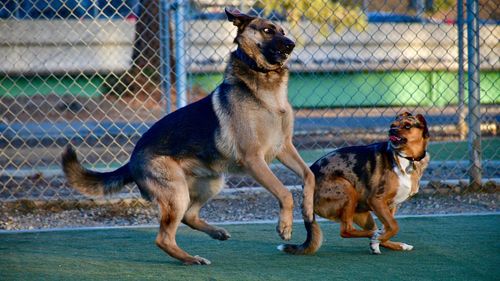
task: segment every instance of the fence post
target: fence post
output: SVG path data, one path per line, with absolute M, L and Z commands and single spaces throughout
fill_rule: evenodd
M 177 97 L 176 99 L 177 109 L 184 107 L 187 103 L 186 91 L 187 87 L 187 78 L 185 58 L 185 46 L 184 42 L 185 38 L 184 26 L 185 22 L 185 8 L 184 6 L 186 1 L 180 0 L 175 0 L 174 10 L 175 12 L 174 20 L 175 22 L 175 52 L 176 62 L 175 66 L 176 78 L 176 89 Z
M 170 43 L 169 20 L 170 4 L 168 0 L 160 0 L 160 13 L 159 17 L 160 25 L 160 41 L 161 49 L 160 47 L 161 65 L 161 71 L 162 85 L 166 101 L 166 114 L 171 113 L 171 96 L 170 92 L 171 88 L 170 73 Z
M 470 188 L 473 190 L 478 190 L 481 185 L 481 155 L 480 106 L 480 79 L 479 74 L 480 70 L 479 57 L 479 43 L 478 0 L 467 0 L 467 30 L 468 52 L 468 71 L 469 115 L 469 143 L 470 165 Z
M 464 11 L 463 7 L 464 3 L 463 0 L 457 0 L 457 10 L 458 48 L 458 99 L 457 118 L 458 116 L 457 128 L 459 135 L 460 140 L 464 140 L 467 135 L 467 124 L 465 120 L 466 116 L 465 97 L 464 70 L 465 66 L 464 61 Z

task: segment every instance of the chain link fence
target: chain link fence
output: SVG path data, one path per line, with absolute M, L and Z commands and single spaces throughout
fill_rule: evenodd
M 445 8 L 431 6 L 442 1 L 348 1 L 343 3 L 347 10 L 358 8 L 356 15 L 363 23 L 362 28 L 325 29 L 303 17 L 295 27 L 284 21 L 285 12 L 278 10 L 268 15 L 263 8 L 272 1 L 239 1 L 217 0 L 179 1 L 138 0 L 118 1 L 9 1 L 0 2 L 0 201 L 78 199 L 83 197 L 66 185 L 60 167 L 60 153 L 69 142 L 76 146 L 84 166 L 100 170 L 115 169 L 127 161 L 136 141 L 153 123 L 164 115 L 209 94 L 222 80 L 222 73 L 229 54 L 234 48 L 235 27 L 225 19 L 223 8 L 229 6 L 280 21 L 298 42 L 290 62 L 289 99 L 296 111 L 294 142 L 306 161 L 310 163 L 327 152 L 341 146 L 365 144 L 386 139 L 389 124 L 396 114 L 405 111 L 424 114 L 430 126 L 432 140 L 429 149 L 433 161 L 422 179 L 427 192 L 442 192 L 436 186 L 452 189 L 467 186 L 472 170 L 479 171 L 479 179 L 491 183 L 480 187 L 482 191 L 496 191 L 500 177 L 500 139 L 497 131 L 500 118 L 500 7 L 496 1 L 479 1 L 479 15 L 465 19 L 465 13 L 472 12 L 455 4 Z M 467 51 L 467 28 L 473 18 L 478 22 L 477 48 Z M 286 185 L 300 185 L 300 180 L 277 163 L 271 166 Z M 229 188 L 257 185 L 251 178 L 231 175 L 226 182 Z M 473 56 L 477 56 L 475 87 L 479 96 L 470 95 L 471 81 L 467 82 Z M 135 186 L 131 185 L 116 197 L 137 198 L 141 196 Z M 461 23 L 457 13 L 464 13 L 465 24 Z

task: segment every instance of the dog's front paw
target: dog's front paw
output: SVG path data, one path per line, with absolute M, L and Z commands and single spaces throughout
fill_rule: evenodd
M 415 248 L 411 245 L 404 243 L 400 242 L 386 241 L 382 243 L 381 242 L 380 246 L 387 248 L 391 250 L 398 251 L 410 251 L 414 249 Z
M 183 264 L 186 265 L 210 265 L 211 263 L 209 260 L 199 256 L 194 256 L 189 259 L 184 261 Z
M 222 228 L 218 228 L 218 229 L 210 233 L 210 235 L 213 239 L 222 240 L 226 240 L 230 238 L 231 236 L 229 233 L 229 232 Z
M 380 240 L 377 239 L 382 235 L 382 231 L 381 230 L 377 230 L 373 235 L 370 240 L 370 249 L 371 253 L 377 255 L 381 254 L 380 247 Z
M 370 242 L 370 250 L 371 254 L 378 255 L 382 254 L 381 253 L 380 248 L 380 243 L 374 242 Z
M 281 238 L 286 241 L 291 239 L 292 233 L 292 224 L 290 220 L 290 223 L 286 223 L 283 221 L 281 219 L 276 229 Z
M 403 251 L 409 251 L 413 250 L 414 246 L 404 243 L 400 243 L 401 249 Z

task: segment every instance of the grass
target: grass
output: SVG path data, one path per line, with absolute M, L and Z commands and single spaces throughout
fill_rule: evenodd
M 421 217 L 399 219 L 401 230 L 396 240 L 406 242 L 416 246 L 413 252 L 395 252 L 383 249 L 383 255 L 373 256 L 368 253 L 368 241 L 364 239 L 343 239 L 338 236 L 339 228 L 337 223 L 322 223 L 325 240 L 323 247 L 314 256 L 291 256 L 277 251 L 275 247 L 281 242 L 274 231 L 275 224 L 225 225 L 233 237 L 227 241 L 216 241 L 199 232 L 183 227 L 178 231 L 178 244 L 190 253 L 200 255 L 211 260 L 213 265 L 188 267 L 167 256 L 154 245 L 156 230 L 149 228 L 94 230 L 81 230 L 29 233 L 0 233 L 0 275 L 2 280 L 238 280 L 498 280 L 500 273 L 500 215 L 483 215 L 485 216 Z M 293 242 L 300 242 L 305 236 L 302 223 L 295 223 Z
M 429 145 L 428 150 L 431 156 L 431 161 L 454 161 L 467 160 L 469 159 L 468 148 L 468 143 L 465 141 L 455 141 L 451 142 L 431 142 Z M 500 146 L 500 138 L 486 138 L 481 141 L 482 155 L 482 160 L 500 160 L 500 153 L 498 153 L 498 149 Z M 316 149 L 314 150 L 300 150 L 299 152 L 306 162 L 310 163 L 314 162 L 327 153 L 334 149 Z

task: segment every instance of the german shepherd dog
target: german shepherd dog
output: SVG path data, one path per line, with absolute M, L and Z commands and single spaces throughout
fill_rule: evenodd
M 93 195 L 104 195 L 119 191 L 126 183 L 135 182 L 144 198 L 157 202 L 160 210 L 160 227 L 155 243 L 169 255 L 187 264 L 210 264 L 209 260 L 186 253 L 176 243 L 176 231 L 181 222 L 195 229 L 206 233 L 214 239 L 225 240 L 231 237 L 225 229 L 208 224 L 199 217 L 200 208 L 221 190 L 224 183 L 223 174 L 230 172 L 247 172 L 279 200 L 280 212 L 277 231 L 283 240 L 291 239 L 293 213 L 293 198 L 290 191 L 281 183 L 267 165 L 276 158 L 304 180 L 303 216 L 306 222 L 312 223 L 313 209 L 314 175 L 303 161 L 292 143 L 293 112 L 287 98 L 288 70 L 285 64 L 296 44 L 284 34 L 282 27 L 268 20 L 226 9 L 227 19 L 237 27 L 236 43 L 238 48 L 231 53 L 222 83 L 207 97 L 165 116 L 151 127 L 138 141 L 128 163 L 114 171 L 102 173 L 86 169 L 80 164 L 72 147 L 68 146 L 62 156 L 62 166 L 69 184 L 84 194 Z
M 425 117 L 419 114 L 415 116 L 407 112 L 398 115 L 392 123 L 389 130 L 389 141 L 371 144 L 366 146 L 358 146 L 346 147 L 335 150 L 316 161 L 311 167 L 316 179 L 314 198 L 314 213 L 330 220 L 340 221 L 340 235 L 345 238 L 351 238 L 362 237 L 371 238 L 370 249 L 373 254 L 381 254 L 379 246 L 394 250 L 405 251 L 412 250 L 413 246 L 403 243 L 388 240 L 398 233 L 399 227 L 394 217 L 398 206 L 404 201 L 418 192 L 420 179 L 430 160 L 430 156 L 426 151 L 429 138 L 429 133 Z M 292 245 L 288 244 L 279 246 L 280 250 L 293 254 L 312 254 L 320 248 L 322 240 L 322 234 L 319 226 L 315 220 L 312 224 L 306 225 L 307 239 L 302 245 Z M 375 213 L 383 225 L 383 231 L 378 230 L 371 213 Z M 353 223 L 357 224 L 362 230 L 355 229 Z

